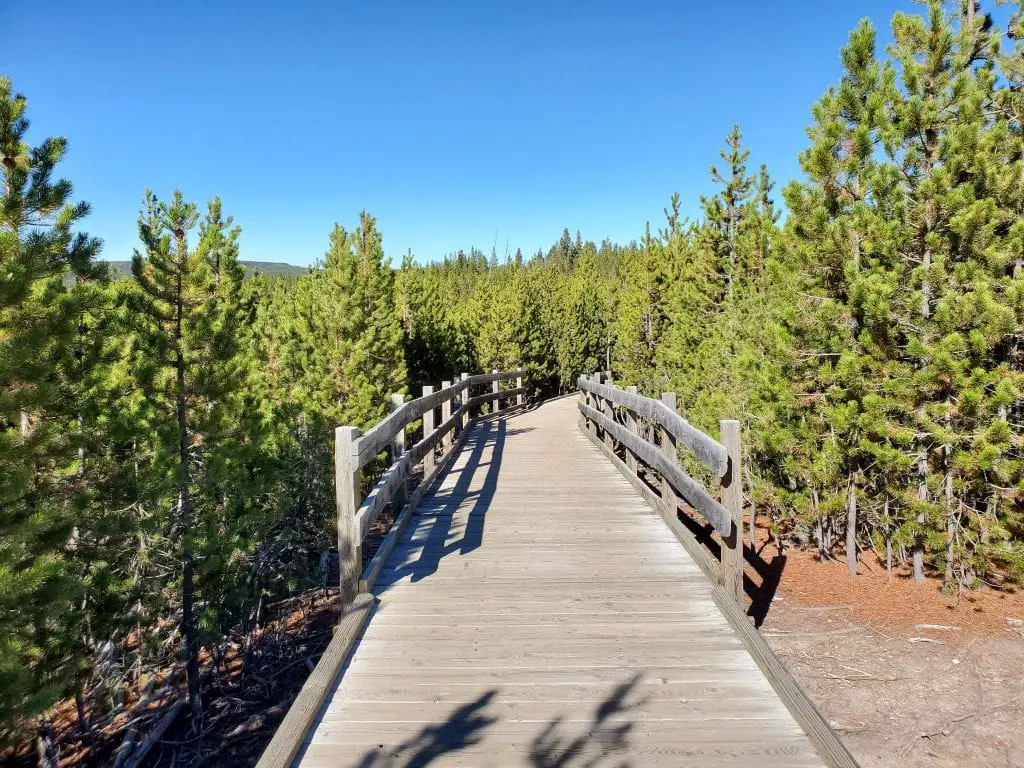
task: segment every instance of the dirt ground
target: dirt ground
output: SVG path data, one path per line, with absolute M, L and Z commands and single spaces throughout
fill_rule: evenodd
M 1024 594 L 984 589 L 956 600 L 945 596 L 937 579 L 918 586 L 904 573 L 898 573 L 890 585 L 878 563 L 862 563 L 858 577 L 849 577 L 845 563 L 820 563 L 813 554 L 790 550 L 781 564 L 770 546 L 760 552 L 778 583 L 763 596 L 767 604 L 760 631 L 864 767 L 889 766 L 932 768 L 987 766 L 1024 766 L 1024 621 Z

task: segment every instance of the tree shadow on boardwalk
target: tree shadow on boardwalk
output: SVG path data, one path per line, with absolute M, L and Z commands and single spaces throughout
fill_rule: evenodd
M 358 764 L 358 768 L 422 768 L 444 754 L 457 752 L 480 743 L 482 736 L 481 731 L 496 722 L 496 718 L 487 716 L 483 711 L 497 694 L 497 689 L 492 689 L 454 711 L 444 723 L 425 726 L 416 736 L 388 749 L 382 746 L 366 754 Z
M 628 768 L 629 763 L 620 759 L 630 748 L 629 735 L 634 723 L 623 717 L 644 704 L 645 700 L 630 700 L 642 676 L 635 673 L 631 678 L 617 685 L 606 698 L 598 704 L 589 722 L 578 724 L 568 723 L 564 716 L 557 716 L 548 721 L 530 741 L 528 751 L 523 755 L 534 768 Z M 500 719 L 485 712 L 499 693 L 499 689 L 491 689 L 474 700 L 456 709 L 444 722 L 425 726 L 415 736 L 389 748 L 382 745 L 366 754 L 357 764 L 358 768 L 424 768 L 443 755 L 456 754 L 483 741 L 486 729 L 500 723 Z M 493 762 L 489 759 L 481 759 L 488 764 Z
M 455 553 L 466 554 L 482 546 L 487 511 L 493 499 L 501 467 L 506 439 L 531 429 L 509 429 L 505 418 L 482 421 L 476 426 L 463 451 L 468 454 L 463 465 L 446 471 L 445 477 L 458 477 L 453 487 L 438 490 L 423 499 L 414 518 L 420 525 L 425 520 L 431 521 L 429 530 L 412 544 L 406 543 L 395 550 L 399 552 L 411 547 L 420 549 L 419 555 L 414 561 L 403 564 L 388 573 L 386 579 L 389 584 L 408 576 L 415 583 L 436 572 L 442 558 Z M 457 531 L 455 525 L 457 514 L 459 519 L 465 516 L 465 525 L 458 540 L 450 540 Z M 482 481 L 477 480 L 479 470 L 485 466 L 486 472 Z M 488 447 L 492 449 L 488 461 L 484 462 L 484 455 Z M 470 500 L 473 505 L 467 510 L 463 507 Z M 479 486 L 474 490 L 470 490 L 474 484 Z

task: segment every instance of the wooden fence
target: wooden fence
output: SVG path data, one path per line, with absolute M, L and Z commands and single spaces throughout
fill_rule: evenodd
M 411 510 L 441 469 L 444 459 L 453 453 L 452 447 L 485 404 L 491 404 L 491 411 L 500 410 L 502 402 L 523 405 L 525 392 L 522 370 L 495 372 L 471 376 L 465 373 L 455 382 L 443 381 L 439 390 L 425 385 L 421 397 L 405 403 L 402 395 L 392 395 L 393 411 L 363 435 L 353 426 L 337 426 L 335 444 L 335 480 L 338 526 L 339 577 L 342 604 L 347 604 L 373 583 L 401 528 L 396 524 L 379 548 L 362 579 L 361 544 L 382 510 L 390 503 L 395 510 Z M 363 468 L 385 450 L 390 450 L 390 465 L 364 499 L 360 493 L 360 476 Z M 422 419 L 422 438 L 409 448 L 406 444 L 410 425 Z M 409 479 L 415 467 L 423 463 L 423 477 L 416 491 L 409 496 Z M 502 389 L 502 382 L 514 381 L 515 387 Z
M 740 423 L 735 420 L 720 420 L 721 442 L 717 441 L 694 427 L 677 413 L 675 393 L 665 393 L 657 400 L 639 395 L 635 387 L 621 388 L 614 386 L 606 374 L 606 383 L 601 384 L 601 373 L 579 378 L 581 429 L 613 459 L 619 468 L 648 499 L 665 514 L 666 520 L 703 566 L 723 586 L 726 593 L 742 605 L 743 593 L 742 490 Z M 694 554 L 696 539 L 682 527 L 677 517 L 679 496 L 721 535 L 721 563 L 714 562 L 704 549 Z M 721 501 L 717 500 L 703 484 L 685 471 L 679 461 L 679 447 L 689 451 L 708 468 L 713 476 L 720 479 Z M 660 478 L 660 498 L 652 498 L 653 492 L 639 477 L 640 464 Z M 616 449 L 621 449 L 625 461 L 619 459 Z

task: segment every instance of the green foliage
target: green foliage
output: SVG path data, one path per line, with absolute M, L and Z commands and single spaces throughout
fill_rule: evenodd
M 75 230 L 89 210 L 84 202 L 73 203 L 71 182 L 52 177 L 66 150 L 65 139 L 51 138 L 32 148 L 24 139 L 29 126 L 25 98 L 13 91 L 10 80 L 0 76 L 0 171 L 3 181 L 0 199 L 0 465 L 4 466 L 0 478 L 0 729 L 42 710 L 60 696 L 77 674 L 81 615 L 74 609 L 85 587 L 86 574 L 75 550 L 75 527 L 82 504 L 83 484 L 76 470 L 77 448 L 83 440 L 76 425 L 84 397 L 80 384 L 87 361 L 75 355 L 80 319 L 97 297 L 88 281 L 102 281 L 104 272 L 93 262 L 100 243 Z

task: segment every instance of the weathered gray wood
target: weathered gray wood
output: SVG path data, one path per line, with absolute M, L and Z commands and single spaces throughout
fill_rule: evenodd
M 433 487 L 394 544 L 374 589 L 381 603 L 311 731 L 300 764 L 306 768 L 326 768 L 382 762 L 403 764 L 426 760 L 433 766 L 531 766 L 551 762 L 653 766 L 688 765 L 781 768 L 822 765 L 809 742 L 712 600 L 713 587 L 662 522 L 602 456 L 608 449 L 575 433 L 576 401 L 564 398 L 511 417 L 487 416 L 466 433 L 465 445 Z
M 717 605 L 788 710 L 810 739 L 829 768 L 859 768 L 859 764 L 828 723 L 755 628 L 733 596 L 722 589 L 714 589 L 711 594 Z
M 302 745 L 310 726 L 318 715 L 342 668 L 369 620 L 376 599 L 371 595 L 364 594 L 356 597 L 352 605 L 344 611 L 329 645 L 293 702 L 270 742 L 263 752 L 257 764 L 257 768 L 290 768 Z
M 430 408 L 422 414 L 423 433 L 424 439 L 432 437 L 434 432 L 434 409 Z M 423 455 L 424 472 L 427 473 L 433 471 L 435 464 L 434 452 L 432 448 Z M 434 387 L 431 385 L 425 385 L 422 391 L 425 400 L 429 395 L 434 394 Z
M 694 455 L 714 472 L 717 477 L 721 477 L 727 469 L 728 459 L 725 449 L 721 444 L 693 426 L 678 414 L 670 410 L 659 401 L 628 392 L 622 389 L 594 382 L 582 376 L 579 380 L 580 389 L 609 400 L 615 405 L 630 409 L 639 416 L 649 419 L 669 431 L 679 444 L 691 451 Z
M 359 437 L 359 430 L 354 427 L 340 426 L 335 429 L 335 483 L 338 537 L 339 578 L 340 593 L 342 605 L 348 605 L 355 597 L 358 590 L 358 580 L 361 563 L 360 551 L 361 537 L 358 532 L 355 518 L 359 502 L 359 472 L 352 469 L 351 458 L 354 440 Z
M 605 431 L 611 431 L 616 440 L 634 452 L 642 461 L 665 477 L 686 501 L 721 533 L 726 534 L 731 528 L 731 519 L 727 510 L 709 494 L 705 488 L 676 464 L 666 459 L 660 448 L 644 441 L 639 437 L 631 434 L 623 427 L 609 420 L 601 412 L 585 407 L 581 401 L 579 407 L 581 411 Z
M 723 532 L 723 545 L 722 566 L 724 590 L 742 606 L 743 596 L 743 550 L 742 483 L 740 422 L 736 420 L 722 420 L 720 423 L 721 439 L 729 454 L 729 467 L 722 479 L 722 504 L 728 511 L 731 521 L 731 529 L 727 534 Z
M 500 382 L 496 380 L 492 384 L 492 394 L 497 396 L 500 390 Z M 495 399 L 493 409 L 491 410 L 499 410 L 501 406 L 501 399 Z M 492 373 L 498 373 L 497 369 L 493 369 Z
M 441 405 L 441 422 L 445 423 L 450 419 L 452 411 L 452 399 L 445 399 Z M 445 432 L 442 440 L 443 450 L 446 451 L 451 448 L 453 440 L 452 429 Z M 452 386 L 452 382 L 448 381 L 443 381 L 441 386 L 443 390 L 447 390 Z
M 353 466 L 362 467 L 384 449 L 393 439 L 397 432 L 426 413 L 438 407 L 442 401 L 450 397 L 452 393 L 443 391 L 434 392 L 431 386 L 431 394 L 409 401 L 378 423 L 357 441 L 353 450 Z
M 460 374 L 459 384 L 461 388 L 460 401 L 460 405 L 466 406 L 461 419 L 461 430 L 466 430 L 470 416 L 470 409 L 468 405 L 469 394 L 468 383 L 469 374 L 464 372 Z
M 515 389 L 520 391 L 516 398 L 516 404 L 520 406 L 524 404 L 524 399 L 525 397 L 523 385 L 523 376 L 519 375 L 516 379 Z
M 603 400 L 601 410 L 608 419 L 614 422 L 615 420 L 614 407 L 611 401 L 607 399 Z M 614 437 L 607 431 L 605 431 L 604 438 L 605 444 L 610 448 L 614 449 Z M 610 372 L 607 372 L 606 382 L 611 386 Z
M 625 454 L 625 463 L 631 473 L 636 474 L 638 469 L 638 462 L 635 454 L 627 448 Z M 637 420 L 633 411 L 626 409 L 626 427 L 631 434 L 638 435 L 637 424 Z M 625 391 L 633 394 L 637 393 L 637 386 L 628 386 Z
M 407 452 L 403 457 L 386 470 L 359 507 L 355 516 L 355 534 L 359 543 L 368 534 L 380 513 L 388 503 L 394 503 L 394 499 L 408 481 L 412 469 L 418 461 L 412 452 Z M 437 435 L 432 443 L 437 443 Z
M 497 393 L 493 392 L 486 392 L 470 398 L 467 403 L 470 407 L 474 407 L 484 403 L 494 402 L 496 398 L 502 399 L 509 397 L 525 392 L 525 388 L 521 390 L 515 389 Z M 495 410 L 498 410 L 496 403 Z
M 465 390 L 469 387 L 500 381 L 515 379 L 523 373 L 521 370 L 467 376 L 454 385 L 449 393 L 441 389 L 427 397 L 422 397 L 408 402 L 377 424 L 356 442 L 353 454 L 353 466 L 359 469 L 370 461 L 390 443 L 399 429 L 420 418 L 428 411 L 438 407 L 445 400 Z
M 408 453 L 410 460 L 410 468 L 434 455 L 434 450 L 445 435 L 452 431 L 463 416 L 464 411 L 468 410 L 468 405 L 463 405 L 443 423 L 439 425 L 412 447 Z
M 679 519 L 679 506 L 671 510 L 666 506 L 661 496 L 646 484 L 636 473 L 629 469 L 615 453 L 611 451 L 586 427 L 584 418 L 580 416 L 579 429 L 598 447 L 648 504 L 659 513 L 670 530 L 687 551 L 690 556 L 712 583 L 721 583 L 721 567 L 707 549 Z
M 364 570 L 359 584 L 360 593 L 372 590 L 382 570 L 396 543 L 400 540 L 413 514 L 418 507 L 424 495 L 431 487 L 441 473 L 448 467 L 458 451 L 466 440 L 467 432 L 463 429 L 456 439 L 452 450 L 442 457 L 431 474 L 425 475 L 418 486 L 409 497 L 408 501 L 397 517 L 395 522 Z M 451 418 L 452 424 L 459 424 L 467 410 L 461 406 Z M 443 424 L 437 432 L 444 428 Z
M 659 439 L 661 451 L 666 460 L 674 465 L 678 464 L 678 455 L 676 442 L 669 430 L 662 425 Z M 667 508 L 671 510 L 677 508 L 678 500 L 668 477 L 663 475 L 661 491 L 662 498 Z M 677 405 L 675 392 L 662 393 L 661 402 L 669 409 L 675 413 Z
M 406 451 L 406 428 L 404 424 L 396 433 L 392 442 L 391 458 L 393 463 L 402 458 Z M 408 479 L 407 474 L 393 496 L 392 503 L 400 508 L 408 498 Z M 392 411 L 400 409 L 404 404 L 405 396 L 399 392 L 391 395 Z

